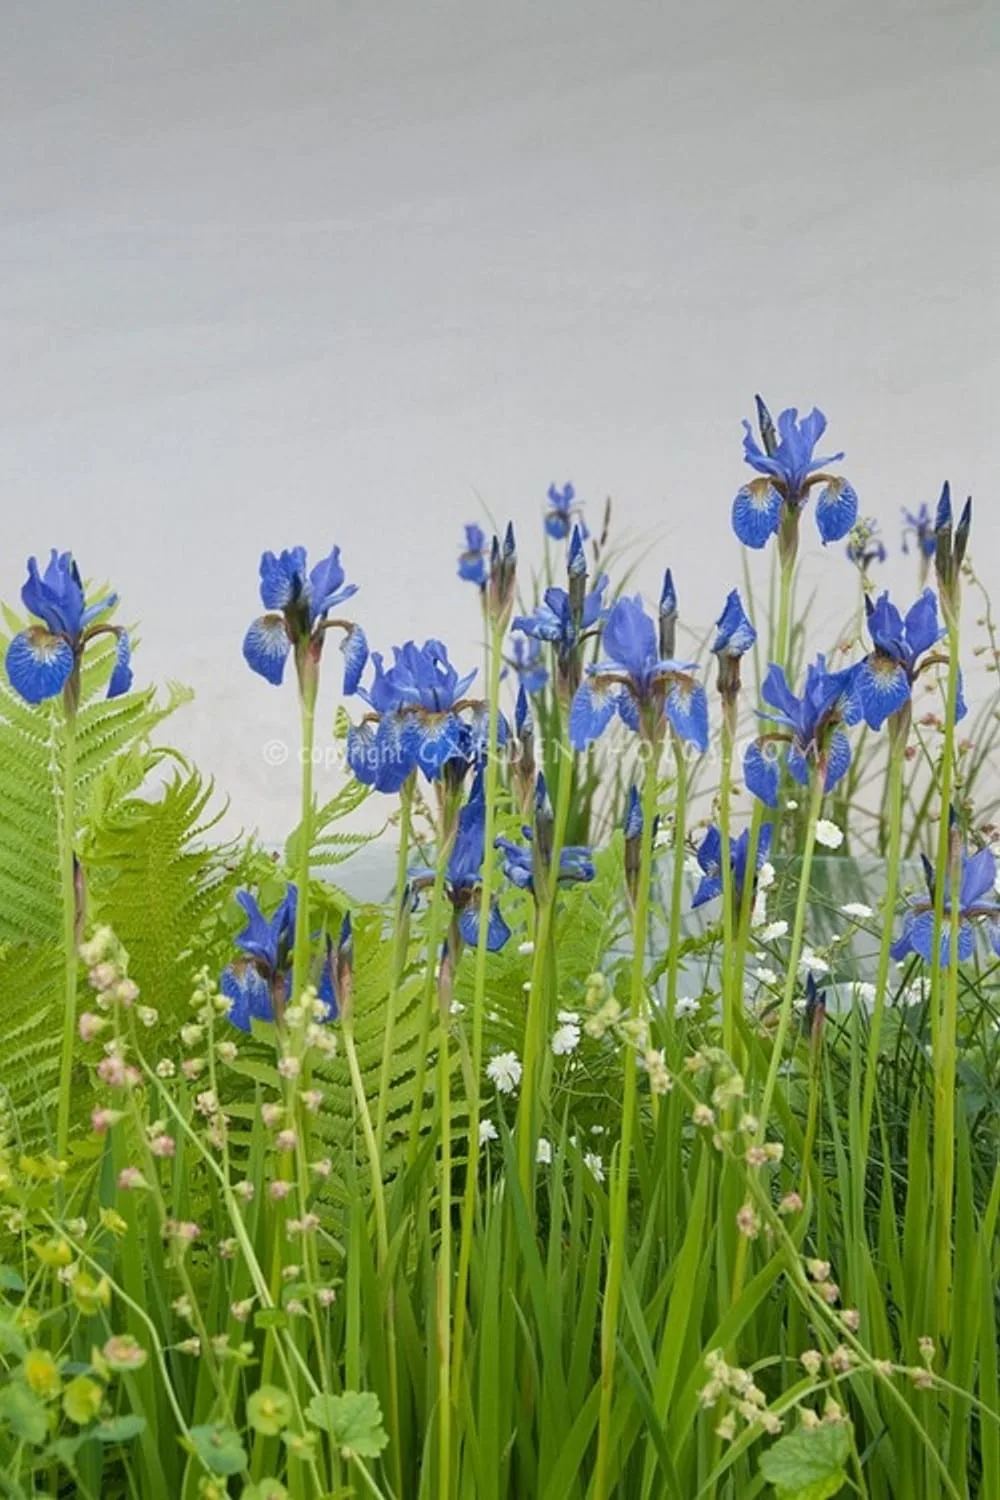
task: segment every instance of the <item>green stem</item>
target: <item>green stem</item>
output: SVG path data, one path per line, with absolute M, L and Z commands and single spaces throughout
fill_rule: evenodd
M 466 1173 L 455 1300 L 454 1348 L 455 1352 L 454 1395 L 457 1400 L 462 1369 L 467 1287 L 471 1258 L 478 1179 L 478 1141 L 480 1117 L 487 946 L 490 914 L 496 867 L 495 840 L 498 781 L 499 702 L 503 633 L 502 625 L 494 621 L 490 635 L 488 735 L 485 783 L 485 816 L 483 858 L 472 1008 L 472 1060 Z
M 436 985 L 436 977 L 444 926 L 444 886 L 453 838 L 453 831 L 446 834 L 444 826 L 439 836 L 439 846 L 428 918 L 427 953 L 424 989 L 422 994 L 420 1024 L 417 1052 L 415 1090 L 407 1149 L 406 1165 L 408 1170 L 412 1169 L 418 1150 L 423 1113 L 427 1058 L 430 1042 L 430 1031 Z M 442 815 L 443 825 L 447 823 L 447 812 Z
M 730 723 L 723 705 L 722 756 L 719 823 L 720 827 L 723 922 L 723 949 L 721 966 L 722 1030 L 723 1051 L 739 1067 L 736 1055 L 736 1007 L 741 1001 L 742 987 L 736 991 L 733 985 L 735 961 L 733 920 L 733 881 L 730 847 L 731 772 L 733 749 L 733 739 Z M 746 883 L 753 885 L 752 873 L 753 865 L 747 864 L 745 876 Z
M 797 973 L 804 935 L 816 830 L 824 793 L 824 780 L 822 768 L 813 766 L 810 798 L 789 957 L 779 1015 L 759 1118 L 757 1141 L 762 1144 L 766 1136 L 766 1129 L 792 1017 Z
M 558 897 L 558 875 L 568 816 L 573 769 L 572 758 L 560 740 L 558 752 L 561 758 L 554 823 L 552 860 L 545 891 L 535 893 L 538 901 L 532 966 L 523 1050 L 521 1094 L 517 1125 L 518 1135 L 519 1179 L 529 1210 L 533 1214 L 534 1155 L 537 1135 L 534 1107 L 543 1035 L 548 1018 L 545 1002 L 545 989 L 556 902 Z
M 438 1455 L 438 1477 L 437 1494 L 440 1500 L 451 1500 L 451 1256 L 452 1232 L 451 1219 L 452 1167 L 451 1144 L 451 1087 L 449 1045 L 449 1020 L 446 998 L 441 1007 L 438 1055 L 439 1103 L 441 1114 L 440 1199 L 440 1237 L 438 1267 L 436 1317 L 437 1325 Z M 477 1142 L 469 1141 L 470 1153 L 478 1147 L 478 1127 Z M 442 993 L 450 994 L 450 985 Z
M 862 1161 L 867 1160 L 868 1147 L 876 1084 L 881 1034 L 887 994 L 894 920 L 900 869 L 905 735 L 901 743 L 890 745 L 888 774 L 889 832 L 887 880 L 882 909 L 882 923 L 874 1002 L 870 1023 L 862 1103 L 860 1144 Z
M 403 904 L 408 883 L 408 865 L 415 773 L 411 773 L 402 786 L 400 799 L 400 833 L 396 871 L 392 969 L 384 1035 L 377 1108 L 376 1138 L 379 1153 L 384 1146 L 394 1046 L 399 990 L 406 959 L 406 936 L 408 925 L 403 916 Z
M 74 863 L 75 807 L 77 746 L 75 716 L 67 712 L 64 721 L 61 812 L 59 830 L 64 976 L 64 1000 L 59 1094 L 57 1115 L 56 1157 L 60 1162 L 66 1158 L 69 1134 L 72 1090 L 72 1074 L 76 1033 L 77 980 L 79 964 L 76 927 L 76 889 Z
M 598 1446 L 594 1482 L 594 1500 L 605 1500 L 608 1494 L 614 1376 L 620 1298 L 627 1249 L 630 1172 L 633 1139 L 636 1127 L 637 1065 L 631 1044 L 624 1044 L 624 1083 L 621 1144 L 612 1189 L 612 1214 L 606 1283 L 602 1310 L 600 1343 L 601 1365 Z M 657 795 L 657 757 L 651 753 L 647 762 L 642 799 L 643 819 L 640 873 L 634 911 L 630 1017 L 635 1019 L 645 1014 L 645 955 L 652 869 L 653 834 Z
M 353 1091 L 368 1155 L 376 1225 L 376 1243 L 379 1275 L 388 1278 L 389 1238 L 380 1150 L 369 1107 L 355 1045 L 353 1019 L 343 1019 L 341 1028 Z M 396 1493 L 402 1495 L 401 1443 L 398 1380 L 398 1359 L 395 1320 L 395 1298 L 387 1282 L 386 1290 L 385 1329 L 387 1344 L 389 1388 L 389 1426 Z
M 959 622 L 957 599 L 948 619 L 949 662 L 940 788 L 940 829 L 936 863 L 931 975 L 931 1005 L 934 1090 L 934 1193 L 935 1333 L 946 1338 L 950 1331 L 952 1257 L 952 1225 L 955 1176 L 955 1093 L 957 1058 L 958 990 L 958 936 L 960 917 L 960 873 L 952 865 L 952 842 L 950 824 L 959 669 Z M 950 887 L 949 936 L 949 960 L 946 975 L 940 962 L 946 884 Z
M 301 813 L 296 874 L 297 896 L 293 965 L 292 1002 L 298 1001 L 308 981 L 310 961 L 309 885 L 313 816 L 313 755 L 315 731 L 315 686 L 307 685 L 301 693 Z
M 667 1036 L 672 1042 L 677 998 L 684 886 L 684 849 L 686 833 L 687 768 L 683 744 L 677 734 L 671 734 L 676 776 L 675 781 L 672 876 L 668 968 L 667 972 L 666 1023 Z

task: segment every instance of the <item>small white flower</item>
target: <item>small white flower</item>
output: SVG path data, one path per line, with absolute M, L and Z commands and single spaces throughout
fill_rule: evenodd
M 762 865 L 758 874 L 757 881 L 758 889 L 763 890 L 769 889 L 774 885 L 776 877 L 775 869 L 769 861 L 765 861 Z
M 799 962 L 800 969 L 815 976 L 820 976 L 829 973 L 829 965 L 826 960 L 819 956 L 810 947 L 804 947 Z
M 822 819 L 817 823 L 815 836 L 817 842 L 827 848 L 836 849 L 843 843 L 843 833 L 836 824 L 826 819 Z
M 515 1052 L 511 1051 L 493 1056 L 487 1067 L 487 1075 L 500 1093 L 507 1094 L 514 1092 L 520 1082 L 522 1075 L 522 1065 Z
M 751 926 L 754 928 L 760 928 L 767 922 L 766 897 L 766 893 L 762 890 L 758 890 L 755 899 L 751 919 Z
M 787 920 L 777 920 L 762 928 L 757 935 L 759 942 L 770 942 L 778 940 L 786 936 L 789 930 Z
M 773 985 L 777 983 L 778 977 L 774 970 L 763 966 L 756 969 L 756 977 L 762 984 Z
M 876 997 L 876 989 L 875 985 L 868 982 L 858 982 L 855 987 L 855 992 L 858 1000 L 866 1004 L 873 1004 Z
M 785 805 L 788 810 L 795 811 L 799 809 L 799 804 L 797 800 L 792 799 L 788 799 L 785 804 Z
M 679 997 L 676 1002 L 675 1009 L 675 1015 L 678 1019 L 693 1015 L 698 1013 L 700 1009 L 700 1000 L 690 997 Z
M 466 1008 L 463 1003 L 457 1000 L 452 1000 L 450 1007 L 450 1014 L 454 1016 L 463 1014 Z
M 541 1137 L 537 1140 L 536 1153 L 536 1162 L 540 1164 L 550 1164 L 552 1159 L 552 1147 L 550 1142 L 547 1138 Z
M 480 1120 L 478 1133 L 480 1146 L 484 1145 L 488 1142 L 498 1139 L 498 1132 L 493 1122 L 489 1119 Z
M 595 1153 L 586 1153 L 584 1157 L 584 1163 L 594 1178 L 599 1183 L 603 1183 L 604 1179 L 604 1171 L 601 1157 Z
M 581 1029 L 576 1020 L 563 1022 L 552 1035 L 551 1042 L 551 1049 L 554 1056 L 566 1056 L 572 1054 L 578 1046 L 581 1038 Z
M 841 913 L 847 916 L 860 920 L 865 920 L 871 918 L 874 914 L 873 909 L 865 903 L 855 902 L 850 902 L 840 906 Z
M 518 947 L 518 953 L 523 956 L 529 956 L 533 954 L 535 946 L 533 940 L 528 940 L 521 943 Z

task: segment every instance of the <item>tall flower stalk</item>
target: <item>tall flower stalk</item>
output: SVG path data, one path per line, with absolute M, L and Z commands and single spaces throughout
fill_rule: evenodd
M 967 501 L 957 527 L 953 531 L 950 490 L 945 484 L 935 521 L 935 563 L 948 643 L 948 666 L 944 731 L 940 776 L 940 828 L 935 868 L 931 981 L 931 1007 L 934 1090 L 934 1182 L 935 1330 L 945 1338 L 951 1332 L 952 1216 L 955 1184 L 955 1098 L 957 1057 L 958 992 L 961 844 L 950 818 L 954 771 L 955 733 L 960 701 L 960 665 L 961 571 L 971 526 L 971 499 Z M 940 959 L 946 889 L 951 886 L 946 973 Z
M 62 745 L 62 782 L 59 820 L 58 824 L 64 972 L 63 1017 L 57 1117 L 56 1152 L 57 1160 L 65 1160 L 69 1134 L 77 1003 L 78 957 L 78 902 L 74 848 L 74 837 L 76 822 L 76 712 L 67 705 L 63 722 Z
M 410 772 L 400 790 L 400 818 L 394 899 L 393 953 L 380 1074 L 376 1121 L 376 1140 L 380 1153 L 384 1146 L 395 1039 L 399 992 L 406 961 L 409 932 L 409 885 L 408 866 L 416 772 Z
M 628 1243 L 628 1211 L 632 1153 L 637 1111 L 637 1058 L 630 1043 L 624 1047 L 624 1080 L 621 1138 L 611 1191 L 611 1217 L 607 1270 L 601 1320 L 600 1347 L 601 1366 L 598 1444 L 594 1481 L 594 1500 L 606 1500 L 609 1490 L 612 1414 L 619 1312 L 623 1276 Z M 646 1015 L 645 961 L 658 781 L 658 753 L 650 745 L 643 786 L 640 868 L 633 909 L 633 947 L 630 995 L 630 1018 L 635 1022 Z

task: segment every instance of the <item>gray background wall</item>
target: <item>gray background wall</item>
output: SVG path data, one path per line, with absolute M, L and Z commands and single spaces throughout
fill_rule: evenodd
M 473 665 L 479 628 L 473 595 L 453 578 L 460 525 L 487 506 L 518 521 L 525 556 L 538 547 L 538 519 L 547 482 L 572 477 L 592 516 L 612 492 L 623 528 L 650 541 L 639 574 L 648 591 L 671 561 L 692 623 L 708 625 L 738 571 L 726 516 L 741 474 L 739 422 L 759 387 L 774 404 L 823 405 L 863 503 L 897 549 L 899 505 L 934 499 L 944 476 L 979 499 L 974 550 L 986 577 L 1000 575 L 998 380 L 997 16 L 989 3 L 764 0 L 760 3 L 385 4 L 178 0 L 169 5 L 6 0 L 0 18 L 1 595 L 15 595 L 27 552 L 71 545 L 88 574 L 113 579 L 144 635 L 139 679 L 179 677 L 197 688 L 197 703 L 176 720 L 175 737 L 232 792 L 238 817 L 274 838 L 293 812 L 296 766 L 267 767 L 262 748 L 294 724 L 294 702 L 244 670 L 238 644 L 256 605 L 256 563 L 262 546 L 341 544 L 373 643 L 438 633 Z M 839 553 L 820 570 L 826 608 L 837 614 L 851 583 Z M 913 568 L 897 557 L 885 574 L 909 592 Z

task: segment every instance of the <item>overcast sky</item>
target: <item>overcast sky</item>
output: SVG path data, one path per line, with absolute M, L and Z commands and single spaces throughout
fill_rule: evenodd
M 706 626 L 739 576 L 727 513 L 742 472 L 739 424 L 760 388 L 773 406 L 820 404 L 866 511 L 880 517 L 895 549 L 900 505 L 934 500 L 944 477 L 979 501 L 973 550 L 986 577 L 1000 578 L 998 269 L 998 25 L 990 3 L 789 0 L 692 4 L 552 0 L 539 4 L 173 0 L 170 5 L 5 0 L 0 18 L 0 211 L 2 596 L 17 594 L 27 553 L 70 546 L 88 575 L 111 579 L 143 633 L 139 680 L 181 678 L 198 692 L 173 732 L 232 796 L 239 820 L 277 838 L 294 814 L 296 766 L 268 767 L 263 748 L 295 725 L 294 690 L 276 691 L 244 669 L 239 641 L 254 612 L 259 551 L 304 542 L 315 554 L 339 541 L 372 644 L 439 634 L 463 666 L 478 661 L 476 600 L 453 576 L 461 524 L 488 508 L 517 522 L 523 556 L 537 552 L 545 487 L 572 478 L 594 517 L 610 492 L 625 530 L 651 539 L 639 576 L 649 593 L 672 562 L 687 618 Z M 834 614 L 851 582 L 841 559 L 811 565 Z M 913 570 L 897 558 L 886 574 L 909 590 Z

